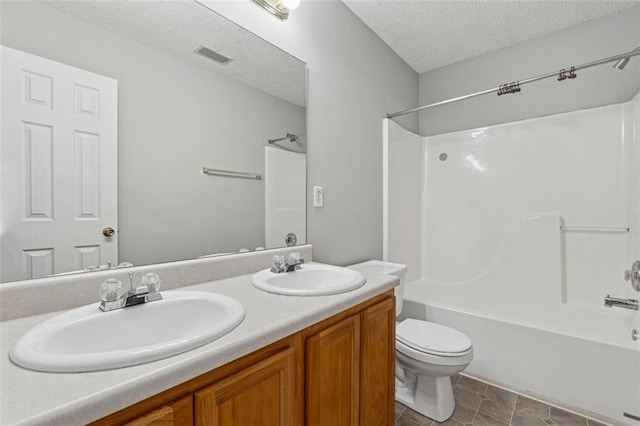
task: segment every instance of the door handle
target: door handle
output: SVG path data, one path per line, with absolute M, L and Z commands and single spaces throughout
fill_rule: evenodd
M 103 227 L 102 233 L 104 236 L 108 238 L 113 236 L 115 234 L 115 230 L 113 228 L 109 227 L 105 227 L 104 229 Z

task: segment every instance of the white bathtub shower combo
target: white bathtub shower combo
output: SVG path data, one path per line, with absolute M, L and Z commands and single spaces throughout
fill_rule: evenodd
M 432 321 L 458 329 L 473 340 L 474 358 L 467 370 L 468 374 L 605 422 L 634 425 L 633 415 L 640 416 L 640 340 L 632 339 L 633 330 L 640 330 L 639 311 L 604 307 L 604 296 L 638 299 L 638 295 L 624 279 L 624 273 L 640 255 L 640 95 L 630 102 L 423 138 L 385 119 L 385 202 L 384 259 L 409 265 L 403 313 L 408 317 Z

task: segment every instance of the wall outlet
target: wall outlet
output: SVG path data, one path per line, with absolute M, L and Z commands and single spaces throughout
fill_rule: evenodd
M 319 207 L 323 207 L 323 201 L 324 203 L 323 196 L 323 187 L 321 186 L 314 186 L 313 190 L 314 198 L 314 207 L 318 208 Z

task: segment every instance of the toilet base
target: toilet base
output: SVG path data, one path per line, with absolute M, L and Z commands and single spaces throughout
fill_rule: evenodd
M 455 408 L 455 402 L 450 377 L 448 376 L 442 377 L 420 376 L 411 375 L 413 377 L 407 377 L 404 383 L 396 378 L 396 384 L 395 399 L 406 406 L 419 413 L 429 418 L 438 422 L 443 422 L 448 419 L 452 415 Z

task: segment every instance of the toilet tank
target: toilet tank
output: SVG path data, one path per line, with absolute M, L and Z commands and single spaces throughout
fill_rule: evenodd
M 396 304 L 396 316 L 399 316 L 401 312 L 403 303 L 404 283 L 404 276 L 407 269 L 407 265 L 377 260 L 368 261 L 348 266 L 348 268 L 356 270 L 360 272 L 364 275 L 368 274 L 382 274 L 393 275 L 399 278 L 400 284 L 395 288 Z

